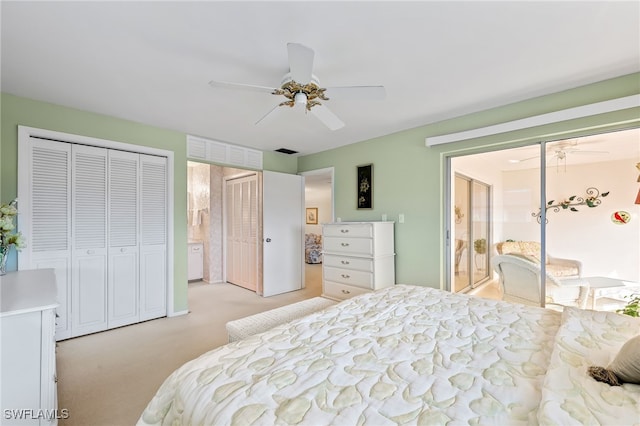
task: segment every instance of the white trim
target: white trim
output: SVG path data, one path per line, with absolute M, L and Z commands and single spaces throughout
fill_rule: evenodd
M 28 141 L 30 137 L 50 139 L 63 142 L 74 143 L 159 156 L 167 158 L 167 208 L 167 316 L 175 316 L 174 305 L 174 222 L 174 152 L 162 149 L 78 135 L 18 125 L 18 164 L 28 156 Z M 30 170 L 18 167 L 18 194 L 28 192 Z M 18 258 L 18 269 L 22 270 L 28 267 L 30 259 L 22 253 Z
M 455 133 L 429 137 L 425 138 L 426 147 L 430 147 L 436 145 L 482 137 L 492 135 L 569 120 L 573 119 L 586 117 L 640 106 L 640 94 L 625 97 L 567 109 L 544 114 L 489 126 Z
M 248 168 L 254 170 L 263 170 L 263 152 L 258 150 L 191 135 L 186 135 L 186 155 L 188 160 L 197 161 L 207 161 L 228 166 Z
M 180 311 L 174 311 L 170 313 L 168 313 L 167 317 L 173 317 L 185 315 L 189 314 L 190 311 L 188 310 L 184 310 Z

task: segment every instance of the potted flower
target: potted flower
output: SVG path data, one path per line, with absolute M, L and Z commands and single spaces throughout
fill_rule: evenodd
M 484 255 L 487 251 L 487 243 L 486 239 L 483 238 L 474 240 L 474 245 L 473 243 L 475 254 L 476 252 L 475 259 L 476 269 L 480 270 L 484 270 L 484 267 L 479 266 L 478 261 L 478 255 Z M 481 264 L 482 265 L 484 265 L 484 259 L 483 257 Z
M 640 317 L 640 295 L 636 295 L 631 298 L 629 302 L 625 307 L 615 312 L 619 313 L 634 317 Z
M 474 241 L 474 249 L 477 254 L 485 254 L 487 249 L 487 246 L 486 239 L 482 238 L 483 239 L 478 239 Z
M 17 207 L 17 199 L 15 199 L 8 204 L 0 204 L 0 275 L 4 275 L 6 272 L 6 263 L 10 249 L 13 245 L 18 250 L 22 249 L 25 245 L 24 241 L 20 232 L 14 232 L 15 228 L 14 218 L 18 214 Z

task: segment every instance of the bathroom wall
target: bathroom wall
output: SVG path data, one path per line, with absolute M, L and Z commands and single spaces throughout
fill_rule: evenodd
M 203 280 L 207 282 L 211 282 L 210 266 L 210 236 L 211 228 L 210 224 L 211 212 L 211 189 L 210 166 L 207 164 L 188 162 L 187 185 L 187 218 L 188 242 L 203 242 L 204 254 Z

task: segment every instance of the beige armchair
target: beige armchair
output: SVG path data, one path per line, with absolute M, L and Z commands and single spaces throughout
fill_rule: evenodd
M 582 276 L 582 264 L 579 260 L 559 258 L 552 256 L 547 253 L 545 261 L 545 268 L 548 274 L 556 278 L 578 278 Z M 541 243 L 534 241 L 508 241 L 495 244 L 496 251 L 498 255 L 510 254 L 510 253 L 523 255 L 539 262 L 541 258 Z
M 588 285 L 573 285 L 565 284 L 547 272 L 545 282 L 545 301 L 542 305 L 541 278 L 542 271 L 540 263 L 531 261 L 520 255 L 512 254 L 494 256 L 491 260 L 493 269 L 497 272 L 503 296 L 503 300 L 535 306 L 557 305 L 564 306 L 572 306 L 582 308 L 586 307 L 589 291 Z

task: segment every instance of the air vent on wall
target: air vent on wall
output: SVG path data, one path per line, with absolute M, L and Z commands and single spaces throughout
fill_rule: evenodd
M 299 153 L 296 151 L 285 148 L 281 148 L 274 151 L 290 155 Z

